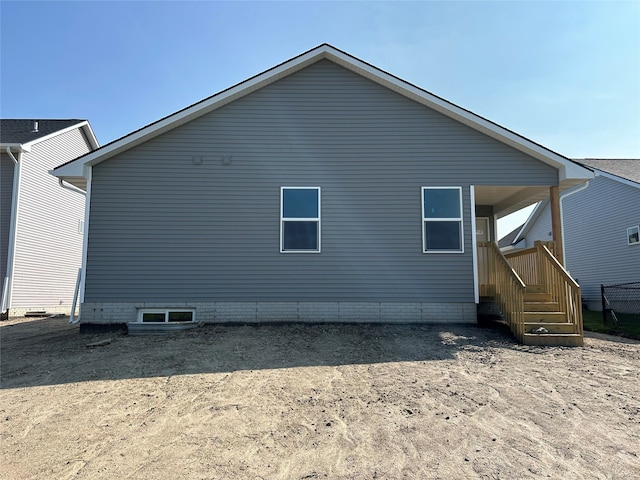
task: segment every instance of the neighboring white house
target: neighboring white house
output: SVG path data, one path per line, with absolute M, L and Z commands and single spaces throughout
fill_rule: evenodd
M 35 311 L 44 311 L 48 313 L 69 313 L 78 271 L 81 264 L 85 202 L 84 192 L 60 182 L 48 172 L 61 163 L 95 150 L 99 145 L 88 122 L 84 120 L 43 120 L 1 119 L 0 124 L 0 271 L 2 282 L 1 312 L 13 316 Z
M 594 170 L 595 178 L 586 185 L 578 186 L 565 192 L 561 198 L 565 260 L 567 269 L 580 284 L 583 298 L 590 309 L 601 310 L 600 285 L 615 284 L 640 281 L 640 243 L 639 239 L 640 221 L 640 159 L 582 159 L 580 163 Z M 551 240 L 551 221 L 548 201 L 542 201 L 536 207 L 526 222 L 508 245 L 501 243 L 500 247 L 527 248 L 532 246 L 536 240 Z

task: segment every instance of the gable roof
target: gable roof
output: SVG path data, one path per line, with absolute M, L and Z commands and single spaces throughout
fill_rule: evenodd
M 90 144 L 95 149 L 99 147 L 97 140 L 87 120 L 75 119 L 46 119 L 42 120 L 20 119 L 0 119 L 0 145 L 4 147 L 8 146 L 28 150 L 30 145 L 37 143 L 53 136 L 75 128 L 82 128 L 84 131 Z
M 513 244 L 513 242 L 518 234 L 522 229 L 524 225 L 525 224 L 522 224 L 516 228 L 500 239 L 498 241 L 498 247 L 501 248 L 507 247 Z
M 578 162 L 588 167 L 625 179 L 630 180 L 636 183 L 640 184 L 640 159 L 579 159 Z
M 501 126 L 382 70 L 328 44 L 322 44 L 253 77 L 148 125 L 108 144 L 95 151 L 60 166 L 53 170 L 53 174 L 79 186 L 85 183 L 81 178 L 86 174 L 83 167 L 95 165 L 125 151 L 266 86 L 324 59 L 331 61 L 374 82 L 441 113 L 472 128 L 515 148 L 559 170 L 559 180 L 565 189 L 593 176 L 591 172 L 579 164 Z

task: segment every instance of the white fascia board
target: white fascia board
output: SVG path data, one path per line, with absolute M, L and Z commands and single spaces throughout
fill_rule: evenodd
M 76 160 L 59 167 L 55 168 L 49 172 L 53 175 L 59 177 L 83 177 L 85 171 L 84 167 L 84 163 Z M 86 158 L 86 155 L 80 158 L 80 160 Z
M 92 150 L 96 150 L 100 147 L 99 143 L 89 122 L 87 120 L 78 126 L 82 128 L 92 148 Z
M 4 154 L 5 151 L 6 153 L 6 148 L 9 147 L 12 151 L 19 152 L 30 152 L 31 150 L 30 145 L 26 144 L 14 143 L 0 143 L 0 148 Z
M 594 178 L 594 174 L 592 170 L 577 164 L 570 161 L 565 167 L 566 168 L 561 169 L 559 178 L 560 182 L 567 181 L 576 180 L 581 180 L 586 181 Z

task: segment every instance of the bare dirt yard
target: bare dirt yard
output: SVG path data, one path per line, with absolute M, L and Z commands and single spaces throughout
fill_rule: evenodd
M 0 431 L 0 478 L 7 479 L 459 479 L 581 478 L 624 479 L 640 478 L 640 342 L 601 335 L 588 335 L 583 348 L 519 346 L 502 328 L 481 329 L 471 326 L 353 325 L 208 326 L 167 336 L 137 337 L 111 333 L 82 334 L 64 318 L 47 319 L 13 319 L 0 323 L 1 348 Z

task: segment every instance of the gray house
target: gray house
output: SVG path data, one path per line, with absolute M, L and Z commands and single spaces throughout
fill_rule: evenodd
M 96 149 L 98 143 L 88 122 L 83 120 L 27 120 L 1 119 L 0 124 L 0 275 L 2 279 L 2 314 L 20 315 L 32 311 L 43 311 L 51 313 L 69 313 L 82 256 L 85 193 L 74 187 L 61 188 L 58 180 L 48 173 L 53 167 Z
M 600 284 L 615 284 L 640 281 L 640 159 L 580 159 L 580 163 L 594 170 L 596 177 L 587 184 L 565 191 L 561 199 L 564 236 L 564 251 L 567 269 L 580 284 L 583 296 L 590 309 L 601 310 Z M 511 243 L 520 247 L 531 247 L 536 240 L 551 240 L 551 218 L 549 201 L 541 201 Z
M 167 322 L 184 319 L 211 322 L 311 321 L 374 322 L 475 322 L 479 290 L 477 241 L 495 241 L 495 219 L 577 185 L 594 176 L 590 170 L 525 138 L 331 46 L 324 44 L 55 169 L 53 174 L 87 192 L 89 206 L 88 241 L 84 257 L 81 323 Z

